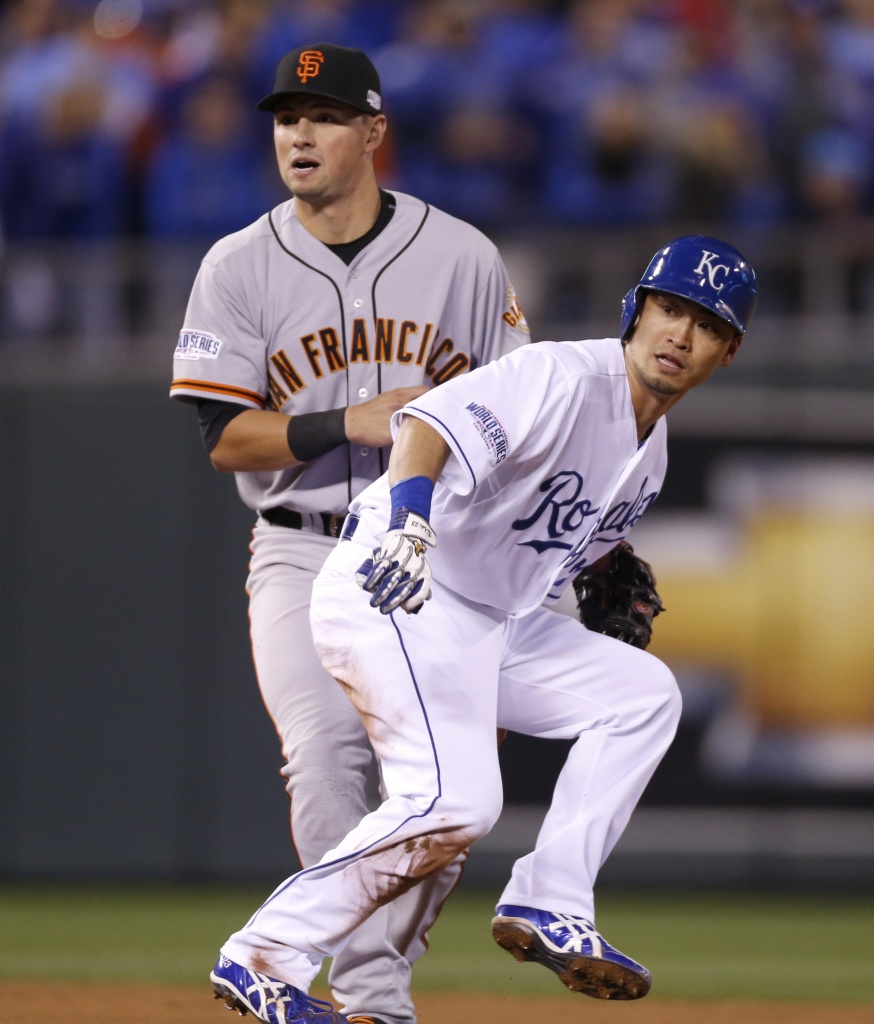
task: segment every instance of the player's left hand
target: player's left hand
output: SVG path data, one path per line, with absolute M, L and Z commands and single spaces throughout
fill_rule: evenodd
M 409 511 L 401 528 L 387 531 L 379 548 L 374 549 L 372 558 L 365 561 L 355 574 L 355 580 L 364 590 L 372 595 L 370 605 L 378 608 L 382 614 L 388 614 L 399 607 L 409 613 L 417 613 L 425 601 L 431 597 L 430 581 L 433 575 L 426 556 L 427 546 L 436 546 L 436 535 L 426 519 Z

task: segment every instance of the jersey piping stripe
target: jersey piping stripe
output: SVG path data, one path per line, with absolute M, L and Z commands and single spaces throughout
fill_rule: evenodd
M 379 270 L 374 279 L 371 294 L 374 324 L 377 320 L 376 287 L 381 276 L 414 242 L 422 230 L 430 212 L 430 206 L 425 203 L 425 211 L 418 227 L 405 245 Z M 379 448 L 378 453 L 380 475 L 385 471 L 384 458 L 384 448 Z M 382 364 L 377 362 L 377 378 L 378 392 L 382 394 L 382 377 L 381 372 Z
M 288 248 L 281 238 L 273 219 L 273 210 L 268 212 L 268 220 L 274 236 L 279 246 L 285 253 L 305 267 L 329 281 L 335 291 L 340 309 L 340 316 L 343 357 L 347 368 L 345 373 L 347 394 L 346 401 L 346 407 L 350 405 L 348 368 L 349 362 L 347 343 L 345 313 L 342 294 L 337 284 L 330 275 L 308 263 Z M 351 445 L 347 445 L 347 504 L 351 503 L 353 495 L 352 490 L 352 460 Z
M 174 379 L 171 385 L 170 391 L 185 389 L 190 390 L 202 391 L 234 398 L 242 398 L 252 402 L 263 408 L 265 400 L 260 394 L 240 387 L 196 379 Z
M 347 369 L 346 373 L 347 407 L 350 406 L 347 340 L 345 314 L 341 290 L 330 275 L 307 262 L 287 247 L 280 236 L 272 215 L 274 211 L 268 211 L 268 219 L 271 229 L 278 244 L 283 251 L 302 265 L 323 277 L 330 282 L 336 292 L 340 308 L 343 354 Z M 425 211 L 420 223 L 408 241 L 387 262 L 376 274 L 372 288 L 372 303 L 374 323 L 376 319 L 376 310 L 375 291 L 377 282 L 386 269 L 410 247 L 421 232 L 430 212 L 430 206 L 425 203 Z M 351 503 L 353 497 L 352 476 L 351 445 L 347 450 L 347 486 L 348 502 Z M 382 392 L 381 364 L 377 362 L 378 393 Z M 384 454 L 381 447 L 378 454 L 380 469 L 384 473 Z
M 473 486 L 476 487 L 477 483 L 477 479 L 474 471 L 464 452 L 462 447 L 453 433 L 449 428 L 442 420 L 425 410 L 412 406 L 418 415 L 428 417 L 441 425 L 446 434 L 451 437 L 456 447 L 459 454 L 467 467 L 473 481 Z
M 251 926 L 263 909 L 270 904 L 275 897 L 284 892 L 300 878 L 362 858 L 370 850 L 389 839 L 411 821 L 427 817 L 432 811 L 442 795 L 442 785 L 440 765 L 433 734 L 427 712 L 401 632 L 395 619 L 395 613 L 391 612 L 389 616 L 397 637 L 425 723 L 433 756 L 437 779 L 437 791 L 427 808 L 418 814 L 409 815 L 390 832 L 361 849 L 327 863 L 314 865 L 295 874 L 283 885 L 274 891 L 271 895 L 255 912 L 245 927 Z

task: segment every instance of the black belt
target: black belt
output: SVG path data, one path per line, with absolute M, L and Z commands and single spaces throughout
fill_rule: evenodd
M 305 525 L 304 518 L 299 512 L 283 507 L 275 507 L 260 511 L 261 516 L 271 524 L 299 530 L 304 529 L 310 530 L 309 517 Z M 345 514 L 313 513 L 314 530 L 319 522 L 321 522 L 323 535 L 338 538 L 345 519 Z

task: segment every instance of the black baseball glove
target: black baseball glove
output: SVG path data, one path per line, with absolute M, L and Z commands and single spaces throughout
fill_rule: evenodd
M 580 620 L 589 629 L 615 638 L 644 650 L 652 638 L 652 619 L 665 609 L 655 587 L 655 580 L 650 565 L 635 554 L 630 544 L 622 541 L 604 556 L 582 570 L 572 581 L 577 600 Z

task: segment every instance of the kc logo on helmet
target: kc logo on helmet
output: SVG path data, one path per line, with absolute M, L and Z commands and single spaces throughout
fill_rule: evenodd
M 317 50 L 307 50 L 301 53 L 299 60 L 299 64 L 296 72 L 302 83 L 305 85 L 309 78 L 313 78 L 318 75 L 324 60 L 323 54 Z
M 698 274 L 706 272 L 710 286 L 716 291 L 721 291 L 727 281 L 723 280 L 718 284 L 718 272 L 722 271 L 726 277 L 730 274 L 730 269 L 727 265 L 719 264 L 715 264 L 712 262 L 717 256 L 717 254 L 702 249 L 702 255 L 698 265 L 692 273 Z

